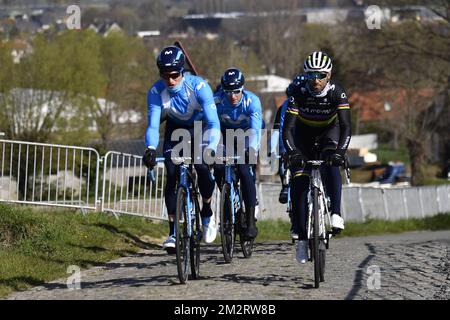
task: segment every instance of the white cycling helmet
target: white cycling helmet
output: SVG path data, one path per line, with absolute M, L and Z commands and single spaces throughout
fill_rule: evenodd
M 332 63 L 331 58 L 325 53 L 320 51 L 316 51 L 312 53 L 306 58 L 306 59 L 303 67 L 305 72 L 331 72 L 332 68 Z

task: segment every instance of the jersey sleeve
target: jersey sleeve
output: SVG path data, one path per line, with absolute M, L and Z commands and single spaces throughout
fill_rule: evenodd
M 203 112 L 204 119 L 203 119 L 206 124 L 206 130 L 205 134 L 208 146 L 207 147 L 216 151 L 220 140 L 220 124 L 217 112 L 217 110 L 213 93 L 210 87 L 204 80 L 200 80 L 196 85 L 195 90 L 199 104 L 201 105 Z
M 262 121 L 262 110 L 260 100 L 258 97 L 254 96 L 253 95 L 250 110 L 250 129 L 252 130 L 251 135 L 249 141 L 249 146 L 255 150 L 259 150 L 260 146 L 261 135 Z
M 161 113 L 162 107 L 162 103 L 160 95 L 157 88 L 154 85 L 148 92 L 147 97 L 148 119 L 148 123 L 146 131 L 145 140 L 146 146 L 153 149 L 157 148 L 159 141 L 159 130 Z
M 286 113 L 288 105 L 288 100 L 286 100 L 282 105 L 280 109 L 280 125 L 279 129 L 281 133 L 282 132 L 284 124 Z M 279 150 L 280 154 L 283 154 L 286 150 L 283 142 L 282 135 L 280 135 L 279 144 Z
M 335 94 L 335 99 L 337 103 L 337 106 L 338 110 L 343 110 L 350 109 L 350 108 L 348 100 L 346 93 L 340 86 L 336 86 L 334 94 Z
M 294 134 L 295 127 L 298 114 L 298 106 L 296 100 L 292 95 L 288 99 L 288 103 L 285 114 L 284 119 L 282 131 L 282 140 L 284 147 L 287 151 L 291 151 L 296 149 L 295 145 Z
M 344 90 L 340 87 L 336 85 L 335 94 L 335 98 L 337 105 L 337 112 L 339 123 L 340 131 L 340 135 L 337 150 L 338 153 L 344 155 L 349 145 L 351 137 L 351 120 L 350 107 L 347 96 Z

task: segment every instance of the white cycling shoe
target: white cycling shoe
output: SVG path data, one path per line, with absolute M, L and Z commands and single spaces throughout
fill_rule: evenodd
M 207 218 L 202 218 L 203 236 L 205 243 L 212 243 L 216 238 L 217 234 L 217 230 L 211 218 L 209 217 Z
M 297 262 L 304 264 L 308 259 L 308 240 L 299 240 L 297 244 L 296 253 L 296 258 Z
M 163 249 L 173 249 L 175 248 L 176 240 L 175 236 L 171 235 L 164 241 L 163 245 Z
M 337 214 L 332 214 L 331 217 L 331 222 L 332 228 L 343 230 L 344 230 L 344 221 L 342 217 Z

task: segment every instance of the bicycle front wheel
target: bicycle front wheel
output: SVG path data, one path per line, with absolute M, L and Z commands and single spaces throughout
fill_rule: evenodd
M 186 191 L 183 187 L 179 187 L 177 192 L 176 211 L 175 219 L 176 239 L 176 257 L 178 276 L 181 283 L 183 284 L 187 282 L 190 262 L 190 239 L 188 231 L 187 216 L 188 218 L 187 209 L 187 202 Z
M 326 259 L 326 246 L 324 240 L 321 239 L 319 242 L 319 260 L 320 270 L 319 274 L 320 282 L 324 282 L 325 269 Z
M 314 187 L 313 194 L 313 228 L 312 251 L 312 255 L 314 263 L 314 280 L 315 288 L 319 288 L 320 276 L 320 266 L 319 243 L 319 217 L 318 194 L 318 188 Z
M 226 183 L 223 185 L 222 189 L 220 207 L 220 228 L 222 248 L 224 258 L 226 263 L 230 263 L 233 257 L 234 252 L 235 234 L 234 226 L 232 218 L 233 212 L 233 207 L 231 201 L 231 190 L 230 185 Z

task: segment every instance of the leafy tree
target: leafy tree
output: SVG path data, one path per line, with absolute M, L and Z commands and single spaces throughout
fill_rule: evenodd
M 86 104 L 90 100 L 86 97 L 98 95 L 102 80 L 98 55 L 99 47 L 96 42 L 96 35 L 89 31 L 67 31 L 48 41 L 43 35 L 38 35 L 31 44 L 33 51 L 27 55 L 17 64 L 13 64 L 4 52 L 9 50 L 8 46 L 4 47 L 0 58 L 8 73 L 1 72 L 0 81 L 0 116 L 7 121 L 1 123 L 1 127 L 10 139 L 33 141 L 47 141 L 52 134 L 65 131 L 69 127 L 55 127 L 56 123 L 63 117 L 70 119 L 69 128 L 72 123 L 76 126 L 85 113 Z

